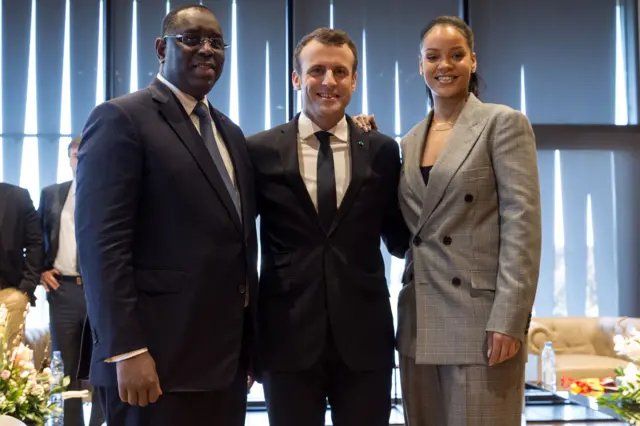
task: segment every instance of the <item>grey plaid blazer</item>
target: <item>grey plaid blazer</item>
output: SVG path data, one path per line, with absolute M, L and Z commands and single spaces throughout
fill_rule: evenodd
M 486 331 L 495 331 L 515 337 L 524 342 L 538 281 L 541 244 L 541 222 L 539 184 L 535 141 L 531 125 L 524 115 L 506 106 L 483 103 L 471 94 L 455 125 L 447 144 L 431 171 L 428 186 L 424 185 L 420 165 L 430 116 L 414 127 L 402 140 L 403 164 L 399 195 L 402 212 L 413 237 L 411 249 L 412 264 L 405 273 L 404 286 L 398 299 L 398 350 L 403 355 L 415 357 L 418 364 L 486 364 Z

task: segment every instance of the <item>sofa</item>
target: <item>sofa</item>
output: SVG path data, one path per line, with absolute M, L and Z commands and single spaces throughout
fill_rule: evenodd
M 633 328 L 640 329 L 640 318 L 612 317 L 533 317 L 527 338 L 530 363 L 533 357 L 536 367 L 536 381 L 541 382 L 542 375 L 541 362 L 541 354 L 545 341 L 551 341 L 556 355 L 556 372 L 558 388 L 561 388 L 561 380 L 563 376 L 575 379 L 613 377 L 615 368 L 626 366 L 631 360 L 616 354 L 614 350 L 613 337 L 617 334 L 622 334 L 629 331 Z

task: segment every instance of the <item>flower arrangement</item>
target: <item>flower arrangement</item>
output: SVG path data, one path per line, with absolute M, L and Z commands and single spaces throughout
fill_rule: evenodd
M 44 425 L 45 421 L 55 413 L 61 412 L 62 408 L 56 404 L 50 402 L 50 396 L 63 393 L 69 383 L 69 378 L 65 376 L 58 385 L 49 368 L 37 369 L 33 363 L 33 351 L 21 343 L 12 351 L 11 349 L 18 342 L 11 342 L 11 346 L 6 340 L 7 333 L 6 328 L 8 321 L 8 312 L 4 304 L 0 306 L 0 362 L 0 415 L 12 416 L 28 425 Z M 17 339 L 21 339 L 23 332 L 20 332 Z
M 614 392 L 602 394 L 598 399 L 598 403 L 603 406 L 611 408 L 617 413 L 630 423 L 634 425 L 640 425 L 640 371 L 636 363 L 640 362 L 640 334 L 637 329 L 633 329 L 627 334 L 614 336 L 614 349 L 618 354 L 626 357 L 632 361 L 624 368 L 617 368 L 615 371 L 617 388 Z
M 625 368 L 615 368 L 615 378 L 573 380 L 563 376 L 561 382 L 563 387 L 574 393 L 596 397 L 599 405 L 613 410 L 625 420 L 634 425 L 640 425 L 640 370 L 637 365 L 640 361 L 640 331 L 633 329 L 628 333 L 614 336 L 614 350 L 619 354 L 631 360 Z

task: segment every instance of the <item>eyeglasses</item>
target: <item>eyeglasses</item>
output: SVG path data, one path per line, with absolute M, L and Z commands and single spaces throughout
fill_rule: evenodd
M 162 38 L 174 38 L 184 44 L 190 47 L 194 47 L 203 46 L 208 42 L 214 50 L 224 50 L 229 48 L 231 46 L 225 44 L 224 40 L 220 38 L 206 37 L 201 37 L 200 35 L 188 34 L 177 34 L 175 35 L 166 35 Z

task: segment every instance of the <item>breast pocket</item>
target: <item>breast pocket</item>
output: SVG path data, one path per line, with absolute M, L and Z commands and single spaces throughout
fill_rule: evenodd
M 481 180 L 488 179 L 493 175 L 491 167 L 479 167 L 470 169 L 462 170 L 462 180 L 467 182 L 472 181 L 477 181 Z
M 457 182 L 465 193 L 463 196 L 465 202 L 471 206 L 478 202 L 485 203 L 495 198 L 496 194 L 496 185 L 494 172 L 491 167 L 480 167 L 476 168 L 464 170 L 460 173 L 461 179 Z

